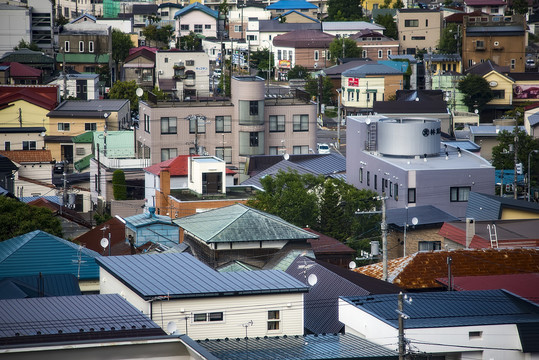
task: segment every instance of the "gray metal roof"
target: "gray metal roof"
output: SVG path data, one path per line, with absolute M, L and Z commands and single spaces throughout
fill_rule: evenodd
M 78 280 L 73 274 L 50 274 L 46 275 L 35 275 L 16 277 L 11 277 L 0 279 L 0 299 L 26 298 L 44 296 L 58 296 L 81 295 Z M 10 289 L 15 291 L 10 293 Z
M 173 298 L 186 298 L 218 296 L 230 296 L 279 293 L 304 292 L 308 290 L 306 286 L 282 271 L 270 270 L 230 273 L 220 273 L 214 270 L 187 253 L 169 253 L 165 254 L 154 254 L 106 257 L 97 261 L 106 270 L 125 284 L 141 297 L 148 299 L 158 296 L 169 296 Z
M 408 209 L 402 208 L 391 209 L 386 212 L 388 226 L 389 225 L 393 225 L 402 228 L 406 222 L 410 226 L 412 226 L 412 220 L 414 217 L 418 219 L 418 223 L 416 226 L 420 227 L 422 226 L 436 224 L 453 221 L 459 221 L 459 218 L 453 216 L 431 205 L 424 205 L 426 206 L 409 207 Z
M 363 21 L 330 21 L 322 23 L 322 31 L 337 31 L 341 30 L 346 31 L 359 31 L 364 29 L 381 30 L 385 30 L 385 27 L 378 24 L 371 23 Z
M 259 20 L 259 32 L 279 32 L 286 33 L 291 31 L 300 30 L 307 30 L 312 29 L 321 30 L 321 23 L 288 23 L 286 22 L 282 23 L 277 20 Z
M 118 111 L 122 109 L 125 105 L 129 103 L 129 100 L 123 100 L 106 99 L 104 100 L 68 100 L 61 103 L 54 111 L 88 111 L 93 112 L 100 111 L 104 112 L 109 111 Z
M 0 344 L 5 345 L 12 343 L 34 343 L 65 340 L 75 337 L 79 340 L 91 338 L 102 338 L 109 337 L 114 333 L 119 337 L 126 337 L 149 332 L 155 335 L 164 335 L 163 330 L 156 324 L 125 300 L 119 294 L 109 294 L 107 295 L 90 295 L 0 300 Z
M 328 175 L 346 171 L 346 158 L 338 154 L 331 153 L 326 155 L 314 158 L 303 160 L 294 160 L 294 162 L 303 167 L 311 171 L 316 174 Z
M 160 215 L 154 214 L 150 215 L 148 212 L 143 214 L 139 214 L 128 217 L 124 219 L 126 222 L 126 226 L 133 227 L 137 228 L 147 226 L 153 224 L 162 224 L 173 225 L 171 218 L 167 216 Z
M 478 151 L 482 148 L 480 146 L 473 142 L 468 140 L 462 141 L 463 140 L 458 141 L 454 141 L 448 140 L 450 141 L 442 141 L 442 144 L 446 144 L 449 146 L 456 147 L 454 148 L 459 147 L 464 150 L 472 151 L 473 152 Z
M 395 359 L 399 357 L 397 353 L 382 346 L 351 334 L 331 334 L 327 335 L 282 336 L 258 338 L 211 340 L 198 341 L 199 345 L 205 348 L 218 358 L 222 360 L 241 360 L 245 359 L 254 360 L 291 360 L 358 359 L 364 358 L 375 359 Z
M 470 192 L 466 212 L 466 217 L 473 218 L 477 220 L 495 220 L 500 219 L 503 207 L 525 211 L 539 213 L 539 204 L 532 202 L 528 202 L 524 200 L 516 200 L 512 198 L 502 197 L 495 195 L 491 195 L 474 192 Z
M 424 54 L 424 61 L 432 61 L 436 62 L 445 61 L 461 61 L 461 56 L 458 54 Z
M 405 304 L 404 311 L 410 318 L 405 321 L 405 328 L 423 328 L 469 326 L 529 323 L 539 323 L 539 306 L 503 290 L 484 290 L 482 291 L 463 291 L 415 293 L 411 296 L 413 300 L 411 305 Z M 349 297 L 345 300 L 394 327 L 398 329 L 398 319 L 399 315 L 395 310 L 397 302 L 397 294 L 390 294 L 386 295 L 370 295 L 366 297 Z
M 209 243 L 266 241 L 283 240 L 304 240 L 319 237 L 285 221 L 279 217 L 254 209 L 242 204 L 236 204 L 216 209 L 173 220 L 173 222 L 195 237 L 204 242 Z
M 525 33 L 525 28 L 521 26 L 517 25 L 512 25 L 510 26 L 475 26 L 466 28 L 466 34 L 470 35 L 477 34 L 502 34 L 506 36 L 511 35 L 516 36 L 521 35 Z
M 528 117 L 529 124 L 533 127 L 537 125 L 538 123 L 539 125 L 539 113 L 536 113 Z
M 369 63 L 347 70 L 342 73 L 342 76 L 349 77 L 364 77 L 368 75 L 378 75 L 399 74 L 403 74 L 402 72 L 392 67 L 383 64 L 373 63 Z
M 263 187 L 260 180 L 265 176 L 269 176 L 276 175 L 280 171 L 286 172 L 295 171 L 300 175 L 307 174 L 311 174 L 316 175 L 313 171 L 307 169 L 295 163 L 288 160 L 283 160 L 262 171 L 246 180 L 241 183 L 241 185 L 249 185 L 254 186 L 260 189 L 263 189 Z
M 506 131 L 511 132 L 514 130 L 514 126 L 508 126 L 486 125 L 480 125 L 478 126 L 469 126 L 470 132 L 475 136 L 497 136 L 498 133 L 502 131 Z M 523 131 L 527 131 L 526 130 L 524 126 L 519 126 L 519 129 Z

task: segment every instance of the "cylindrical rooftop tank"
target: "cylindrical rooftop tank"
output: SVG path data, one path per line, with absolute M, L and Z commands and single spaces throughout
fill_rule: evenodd
M 434 119 L 417 119 L 412 118 L 408 119 L 384 119 L 379 121 L 377 125 L 377 144 L 378 152 L 383 155 L 396 156 L 423 156 L 426 154 L 429 156 L 438 155 L 440 150 L 441 132 L 441 125 L 440 120 Z

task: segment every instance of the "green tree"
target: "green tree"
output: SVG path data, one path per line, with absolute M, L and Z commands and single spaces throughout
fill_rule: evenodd
M 126 185 L 125 174 L 123 170 L 119 169 L 118 169 L 113 172 L 112 181 L 113 191 L 113 195 L 115 200 L 126 200 L 127 198 L 127 189 Z
M 384 0 L 384 3 L 381 5 L 380 6 L 381 9 L 386 9 L 390 8 L 392 0 Z
M 184 36 L 180 38 L 180 49 L 190 51 L 197 51 L 202 50 L 202 41 L 194 32 L 190 32 L 189 34 Z
M 48 209 L 29 205 L 14 199 L 6 197 L 0 197 L 0 227 L 2 230 L 0 234 L 0 241 L 6 240 L 16 236 L 22 235 L 35 230 L 42 230 L 56 236 L 63 237 L 62 229 L 60 220 Z
M 327 21 L 349 21 L 362 20 L 363 16 L 362 8 L 361 6 L 362 0 L 328 0 L 327 4 L 328 8 L 328 14 Z
M 528 13 L 528 1 L 526 0 L 513 0 L 512 5 L 512 10 L 517 14 L 524 14 Z
M 396 0 L 392 7 L 394 9 L 400 9 L 404 8 L 404 2 L 401 0 Z
M 300 65 L 295 65 L 288 73 L 288 79 L 305 79 L 309 76 L 309 72 L 308 71 L 305 67 Z
M 514 169 L 514 152 L 510 149 L 514 149 L 515 139 L 517 137 L 517 162 L 522 163 L 524 169 L 528 169 L 528 156 L 531 151 L 539 149 L 539 139 L 536 139 L 532 136 L 527 135 L 526 131 L 516 127 L 511 132 L 504 130 L 500 131 L 497 136 L 498 145 L 494 146 L 492 149 L 492 163 L 495 168 L 499 170 L 504 169 Z M 539 156 L 538 156 L 534 157 L 536 161 Z M 534 165 L 533 169 L 538 169 Z
M 464 97 L 463 102 L 468 107 L 469 111 L 473 111 L 477 108 L 481 112 L 482 107 L 490 101 L 493 97 L 493 93 L 488 83 L 482 76 L 475 74 L 469 74 L 461 80 L 460 80 L 457 87 L 463 93 Z
M 129 50 L 134 47 L 134 45 L 129 34 L 126 34 L 119 30 L 113 28 L 112 35 L 112 58 L 115 64 L 115 74 L 118 74 L 119 63 L 124 61 L 129 54 Z M 115 76 L 118 78 L 118 75 Z
M 331 59 L 331 61 L 336 62 L 338 58 L 357 58 L 361 57 L 362 48 L 357 46 L 357 42 L 353 39 L 347 38 L 341 37 L 343 38 L 335 38 L 330 44 L 329 48 Z M 342 50 L 344 46 L 344 51 Z
M 56 19 L 55 24 L 58 28 L 58 26 L 62 26 L 68 23 L 69 23 L 69 19 L 60 14 Z
M 135 80 L 130 81 L 116 81 L 110 90 L 109 95 L 109 99 L 126 99 L 130 100 L 130 106 L 131 110 L 138 110 L 138 97 L 136 94 L 136 90 L 138 86 Z
M 385 35 L 393 39 L 398 39 L 398 33 L 396 24 L 394 19 L 392 15 L 390 14 L 386 14 L 382 15 L 378 15 L 375 20 L 376 23 L 386 28 L 384 32 Z
M 323 77 L 322 82 L 321 97 L 322 95 L 321 103 L 326 104 L 331 103 L 334 93 L 333 83 L 331 81 L 328 77 Z M 313 97 L 319 96 L 319 82 L 318 78 L 308 78 L 307 82 L 305 86 L 305 91 Z
M 14 47 L 15 52 L 16 51 L 25 48 L 35 51 L 39 51 L 40 49 L 36 43 L 32 42 L 27 42 L 23 39 L 21 39 L 18 44 L 18 45 Z
M 142 30 L 142 34 L 148 42 L 149 45 L 153 41 L 156 46 L 165 48 L 169 49 L 169 44 L 173 37 L 174 32 L 174 28 L 170 25 L 166 25 L 162 26 L 159 25 L 161 18 L 154 14 L 148 17 L 148 24 Z
M 96 72 L 99 76 L 99 81 L 106 86 L 110 87 L 111 85 L 111 73 L 108 64 L 103 64 L 105 65 L 98 66 L 96 70 Z
M 262 77 L 267 78 L 268 74 L 268 69 L 273 69 L 274 61 L 273 57 L 273 53 L 270 53 L 269 49 L 265 49 L 259 50 L 252 53 L 251 54 L 250 60 L 254 67 L 258 69 L 258 75 Z
M 438 46 L 438 53 L 443 54 L 454 54 L 458 52 L 457 45 L 457 40 L 460 35 L 458 32 L 458 26 L 454 23 L 450 23 L 443 29 L 441 37 Z

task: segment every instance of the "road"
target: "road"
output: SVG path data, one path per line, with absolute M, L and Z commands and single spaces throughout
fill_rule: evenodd
M 326 128 L 320 129 L 320 127 L 317 131 L 317 143 L 322 143 L 333 144 L 337 143 L 337 129 L 324 129 Z M 340 147 L 337 152 L 334 147 L 335 146 L 329 145 L 332 149 L 331 151 L 336 153 L 340 152 L 344 156 L 346 156 L 346 129 L 341 126 L 341 133 L 340 135 L 341 143 Z

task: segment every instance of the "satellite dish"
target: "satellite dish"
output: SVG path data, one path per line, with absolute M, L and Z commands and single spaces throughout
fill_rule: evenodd
M 140 97 L 143 95 L 143 89 L 139 87 L 139 88 L 136 89 L 136 94 L 139 98 Z
M 476 114 L 478 114 L 479 110 L 478 112 L 478 109 L 475 109 L 474 112 Z
M 307 279 L 310 286 L 314 286 L 317 282 L 318 280 L 316 275 L 314 274 L 310 274 Z
M 357 265 L 356 265 L 355 261 L 351 261 L 348 266 L 349 266 L 350 269 L 355 269 Z
M 371 122 L 371 119 L 369 118 L 367 118 L 365 122 L 368 126 Z
M 290 156 L 288 153 L 286 153 L 283 155 L 284 159 L 285 160 L 289 160 Z
M 100 243 L 101 247 L 103 247 L 104 250 L 109 244 L 109 240 L 105 237 L 101 239 Z
M 176 332 L 177 328 L 176 323 L 173 321 L 169 321 L 167 325 L 167 332 L 172 335 L 172 334 Z
M 417 217 L 413 217 L 412 219 L 412 223 L 413 225 L 417 225 L 418 223 L 419 222 Z

